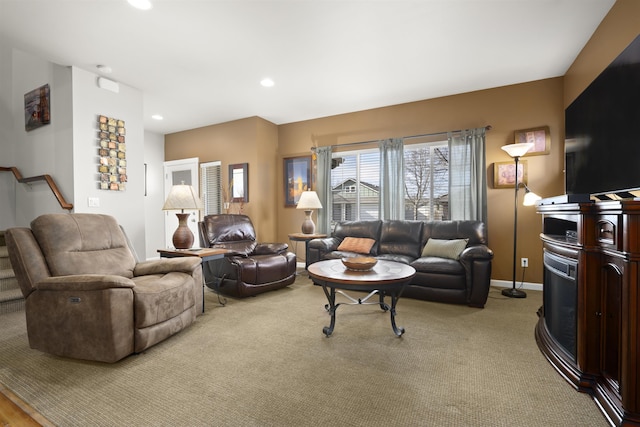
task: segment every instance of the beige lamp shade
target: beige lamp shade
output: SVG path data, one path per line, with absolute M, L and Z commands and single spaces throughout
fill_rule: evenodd
M 305 219 L 302 224 L 302 233 L 307 234 L 315 234 L 315 225 L 313 222 L 311 217 L 313 209 L 322 209 L 322 205 L 315 191 L 303 191 L 296 207 L 296 209 L 300 209 L 305 210 Z
M 176 214 L 179 223 L 178 227 L 174 233 L 172 239 L 175 249 L 188 249 L 192 247 L 194 240 L 193 234 L 189 228 L 187 222 L 190 213 L 184 213 L 184 210 L 199 210 L 203 208 L 202 202 L 196 193 L 193 187 L 189 185 L 181 184 L 172 187 L 163 207 L 162 210 L 179 210 L 182 212 Z
M 184 209 L 191 210 L 200 210 L 204 208 L 201 200 L 197 195 L 193 187 L 189 185 L 179 184 L 172 187 L 163 207 L 162 210 L 180 210 L 184 211 Z
M 297 204 L 296 209 L 301 209 L 305 210 L 312 209 L 322 209 L 322 205 L 320 201 L 316 192 L 314 191 L 303 191 Z

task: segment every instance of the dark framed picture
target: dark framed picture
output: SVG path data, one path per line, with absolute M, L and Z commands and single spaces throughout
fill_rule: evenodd
M 494 188 L 509 188 L 514 189 L 516 183 L 515 162 L 494 162 Z M 527 161 L 521 160 L 518 164 L 518 182 L 527 184 Z
M 30 131 L 50 123 L 50 88 L 48 84 L 46 84 L 25 94 L 24 99 L 25 127 L 26 131 Z
M 550 150 L 550 131 L 548 126 L 544 126 L 542 127 L 515 131 L 514 136 L 514 143 L 533 143 L 534 145 L 524 156 L 549 154 Z
M 230 188 L 231 202 L 236 203 L 242 203 L 240 202 L 249 203 L 248 180 L 248 163 L 229 165 L 229 176 Z
M 311 156 L 300 156 L 302 157 L 286 158 L 284 160 L 284 183 L 285 207 L 295 207 L 303 191 L 311 189 Z

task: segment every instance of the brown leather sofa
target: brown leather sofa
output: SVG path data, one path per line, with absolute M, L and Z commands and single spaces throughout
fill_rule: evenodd
M 258 243 L 253 225 L 249 217 L 245 215 L 224 214 L 218 215 L 207 215 L 198 223 L 200 243 L 202 247 L 220 248 L 230 250 L 230 254 L 219 260 L 206 261 L 203 266 L 206 285 L 226 295 L 234 297 L 243 297 L 252 296 L 260 293 L 285 287 L 295 281 L 296 267 L 296 254 L 289 252 L 287 243 Z
M 37 218 L 30 223 L 31 228 L 19 227 L 8 229 L 5 236 L 10 260 L 25 299 L 25 309 L 29 347 L 59 356 L 105 362 L 115 362 L 132 353 L 138 353 L 182 330 L 195 321 L 203 306 L 202 288 L 203 284 L 201 261 L 199 257 L 185 257 L 138 262 L 124 232 L 112 216 L 94 214 L 47 214 Z
M 477 221 L 374 221 L 339 222 L 329 238 L 311 240 L 308 244 L 308 256 L 310 264 L 324 259 L 332 259 L 360 255 L 361 253 L 337 250 L 346 237 L 365 239 L 373 239 L 375 242 L 367 255 L 382 259 L 400 262 L 413 266 L 416 270 L 416 274 L 404 291 L 403 296 L 448 303 L 466 304 L 473 307 L 483 308 L 486 302 L 490 286 L 491 268 L 493 253 L 487 246 L 487 237 L 485 223 Z M 447 243 L 454 240 L 469 239 L 464 248 L 458 256 L 446 257 L 429 255 L 423 256 L 423 252 L 429 239 L 435 239 L 432 243 L 441 242 Z

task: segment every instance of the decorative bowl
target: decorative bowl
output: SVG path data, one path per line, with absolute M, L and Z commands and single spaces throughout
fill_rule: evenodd
M 376 264 L 378 260 L 376 258 L 368 257 L 349 257 L 340 259 L 347 269 L 360 271 L 364 271 L 372 269 Z

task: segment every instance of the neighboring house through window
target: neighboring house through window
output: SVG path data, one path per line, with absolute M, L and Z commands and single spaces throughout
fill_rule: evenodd
M 442 142 L 404 145 L 405 220 L 449 220 L 448 194 L 449 182 L 449 153 L 447 141 Z M 354 151 L 333 153 L 334 165 L 331 172 L 332 226 L 339 221 L 374 220 L 379 218 L 380 152 L 376 149 Z

